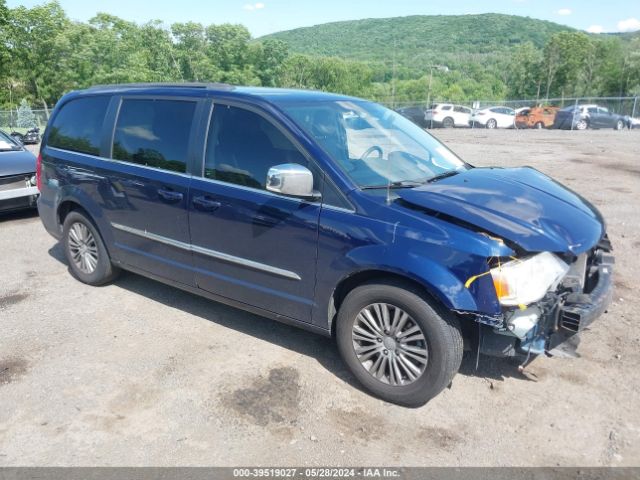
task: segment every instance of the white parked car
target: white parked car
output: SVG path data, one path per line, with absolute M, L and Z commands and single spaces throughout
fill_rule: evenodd
M 454 127 L 468 127 L 472 111 L 470 108 L 458 105 L 448 104 L 434 104 L 430 109 L 426 110 L 424 118 L 428 128 L 435 127 L 451 128 Z
M 502 128 L 515 128 L 515 111 L 511 108 L 499 106 L 496 106 L 475 111 L 471 117 L 471 122 L 477 126 L 485 127 L 489 129 Z

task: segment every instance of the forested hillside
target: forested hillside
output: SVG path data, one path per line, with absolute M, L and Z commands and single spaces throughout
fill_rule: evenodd
M 510 50 L 513 46 L 529 42 L 541 49 L 553 34 L 573 30 L 568 27 L 546 21 L 501 14 L 482 14 L 454 16 L 416 16 L 376 19 L 368 19 L 331 23 L 272 34 L 265 37 L 285 41 L 292 52 L 311 55 L 334 56 L 360 61 L 389 62 L 395 58 L 397 63 L 408 68 L 417 67 L 416 60 L 448 64 L 458 64 L 465 61 L 477 62 L 487 55 L 493 61 Z

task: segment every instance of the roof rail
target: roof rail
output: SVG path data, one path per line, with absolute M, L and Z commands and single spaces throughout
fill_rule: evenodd
M 158 82 L 154 83 L 136 83 L 114 84 L 96 85 L 89 87 L 89 90 L 97 89 L 120 88 L 196 88 L 222 90 L 231 90 L 235 87 L 229 84 L 221 83 L 184 82 L 177 82 L 173 83 L 169 82 Z

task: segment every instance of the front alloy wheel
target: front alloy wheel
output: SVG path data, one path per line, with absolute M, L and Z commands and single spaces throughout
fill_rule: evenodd
M 340 304 L 336 320 L 336 340 L 341 357 L 351 372 L 366 389 L 386 401 L 413 407 L 423 405 L 450 384 L 460 365 L 463 347 L 460 328 L 456 316 L 416 286 L 403 280 L 390 278 L 365 283 L 351 290 Z
M 394 386 L 411 384 L 419 378 L 425 371 L 428 361 L 428 348 L 425 335 L 420 325 L 416 323 L 408 313 L 396 306 L 386 303 L 376 303 L 363 308 L 358 315 L 352 329 L 353 348 L 362 366 L 376 379 L 386 384 Z
M 486 124 L 486 128 L 489 129 L 493 129 L 497 128 L 497 121 L 494 119 L 489 119 Z

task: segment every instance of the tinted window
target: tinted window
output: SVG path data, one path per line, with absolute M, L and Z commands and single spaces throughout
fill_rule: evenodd
M 452 107 L 449 105 L 445 105 L 447 106 L 443 106 L 442 109 L 443 111 L 447 111 L 451 110 Z
M 215 105 L 209 133 L 204 172 L 205 177 L 254 188 L 264 189 L 269 168 L 278 164 L 295 163 L 309 167 L 307 160 L 283 133 L 274 125 L 263 117 L 253 112 L 240 108 L 222 105 Z M 314 175 L 316 184 L 319 176 Z
M 129 99 L 122 102 L 116 126 L 113 147 L 113 158 L 138 164 L 178 172 L 185 172 L 186 168 L 189 139 L 196 103 L 191 101 L 169 100 L 141 100 Z
M 605 108 L 598 108 L 598 112 L 601 114 L 609 115 L 609 111 Z
M 75 99 L 65 104 L 55 117 L 48 135 L 48 145 L 52 147 L 95 155 L 99 155 L 103 122 L 110 99 L 108 96 L 96 96 Z
M 595 113 L 593 114 L 597 113 L 597 108 L 595 107 L 589 107 L 588 110 L 589 113 Z

